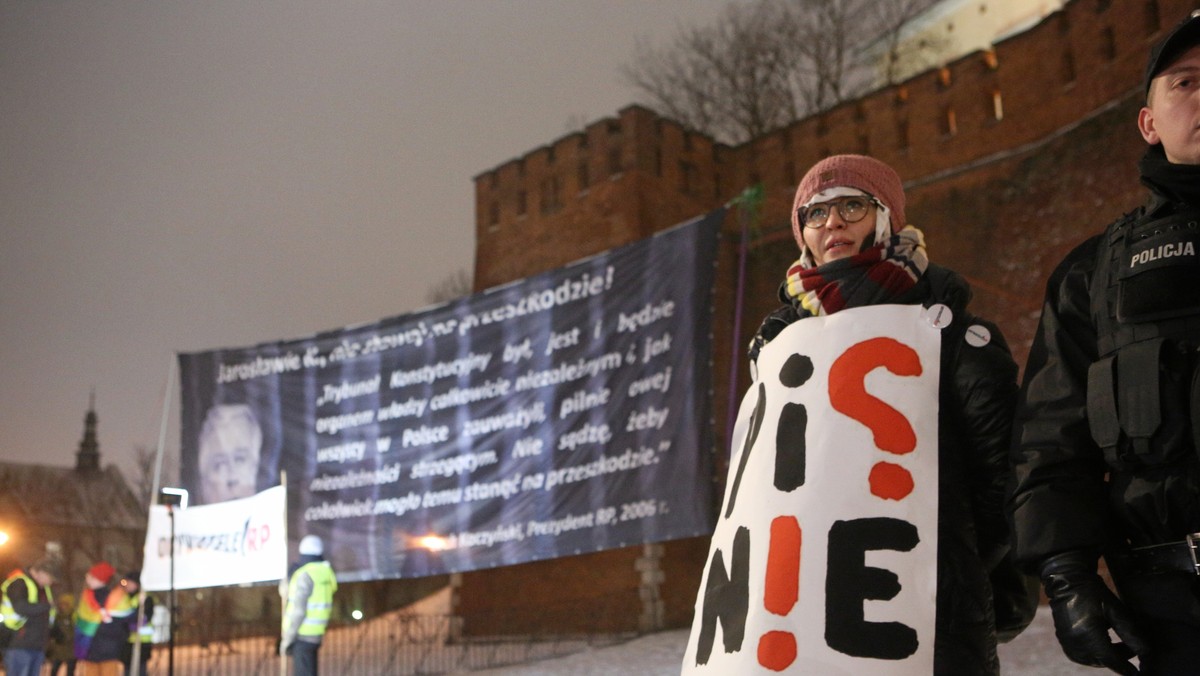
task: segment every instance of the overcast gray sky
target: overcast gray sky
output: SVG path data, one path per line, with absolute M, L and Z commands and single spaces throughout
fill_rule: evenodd
M 95 390 L 103 462 L 118 462 L 128 477 L 134 445 L 156 447 L 167 380 L 174 354 L 291 338 L 409 312 L 424 305 L 428 289 L 453 272 L 474 266 L 472 177 L 620 109 L 636 98 L 618 75 L 639 36 L 663 44 L 683 25 L 707 23 L 720 13 L 724 0 L 397 0 L 316 2 L 299 0 L 0 0 L 0 459 L 56 465 L 73 464 L 91 389 Z M 177 384 L 172 393 L 167 449 L 178 449 Z

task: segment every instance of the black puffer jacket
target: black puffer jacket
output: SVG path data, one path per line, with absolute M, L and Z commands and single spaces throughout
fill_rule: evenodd
M 946 304 L 953 312 L 953 322 L 943 330 L 939 420 L 939 524 L 937 611 L 935 650 L 935 674 L 956 675 L 999 674 L 992 592 L 989 576 L 1006 558 L 1009 547 L 1009 531 L 1003 511 L 1009 472 L 1007 457 L 1016 391 L 1017 369 L 1004 338 L 995 325 L 970 315 L 966 309 L 971 292 L 966 282 L 953 271 L 931 264 L 915 288 L 898 301 L 907 304 Z M 790 305 L 782 307 L 766 318 L 751 346 L 751 358 L 756 359 L 759 348 L 800 317 Z M 991 340 L 978 348 L 965 342 L 966 329 L 973 326 L 986 327 Z M 1031 587 L 1022 584 L 1017 601 L 1023 611 L 1034 608 Z
M 1015 534 L 1015 551 L 1019 561 L 1032 569 L 1048 556 L 1064 551 L 1081 550 L 1095 554 L 1116 552 L 1128 545 L 1139 546 L 1182 540 L 1185 534 L 1200 531 L 1200 464 L 1195 453 L 1181 453 L 1169 462 L 1151 467 L 1110 469 L 1089 428 L 1087 410 L 1087 372 L 1099 356 L 1097 326 L 1090 303 L 1099 250 L 1106 234 L 1089 239 L 1068 255 L 1049 278 L 1041 323 L 1030 352 L 1017 419 L 1012 461 L 1017 474 L 1012 504 Z M 1134 216 L 1138 220 L 1171 212 L 1175 207 L 1160 196 Z

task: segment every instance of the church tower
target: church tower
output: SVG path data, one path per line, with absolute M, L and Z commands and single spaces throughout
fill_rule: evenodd
M 85 425 L 83 437 L 80 442 L 77 454 L 76 470 L 80 472 L 98 472 L 100 468 L 100 462 L 99 445 L 96 434 L 97 416 L 94 410 L 94 390 L 90 397 L 88 410 L 85 416 Z

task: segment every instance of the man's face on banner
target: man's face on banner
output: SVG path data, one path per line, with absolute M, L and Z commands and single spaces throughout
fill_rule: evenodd
M 257 419 L 250 408 L 244 405 L 219 405 L 210 409 L 201 432 L 199 443 L 199 462 L 200 486 L 204 503 L 209 504 L 255 495 L 257 487 L 257 474 L 262 442 L 262 434 Z

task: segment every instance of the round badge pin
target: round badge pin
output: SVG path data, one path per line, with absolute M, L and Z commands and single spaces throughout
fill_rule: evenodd
M 988 328 L 979 324 L 973 324 L 965 331 L 965 339 L 968 344 L 974 347 L 982 347 L 991 342 L 991 334 Z
M 945 328 L 951 324 L 953 320 L 953 311 L 945 304 L 938 303 L 930 306 L 925 309 L 923 315 L 925 319 L 932 327 L 940 330 Z

